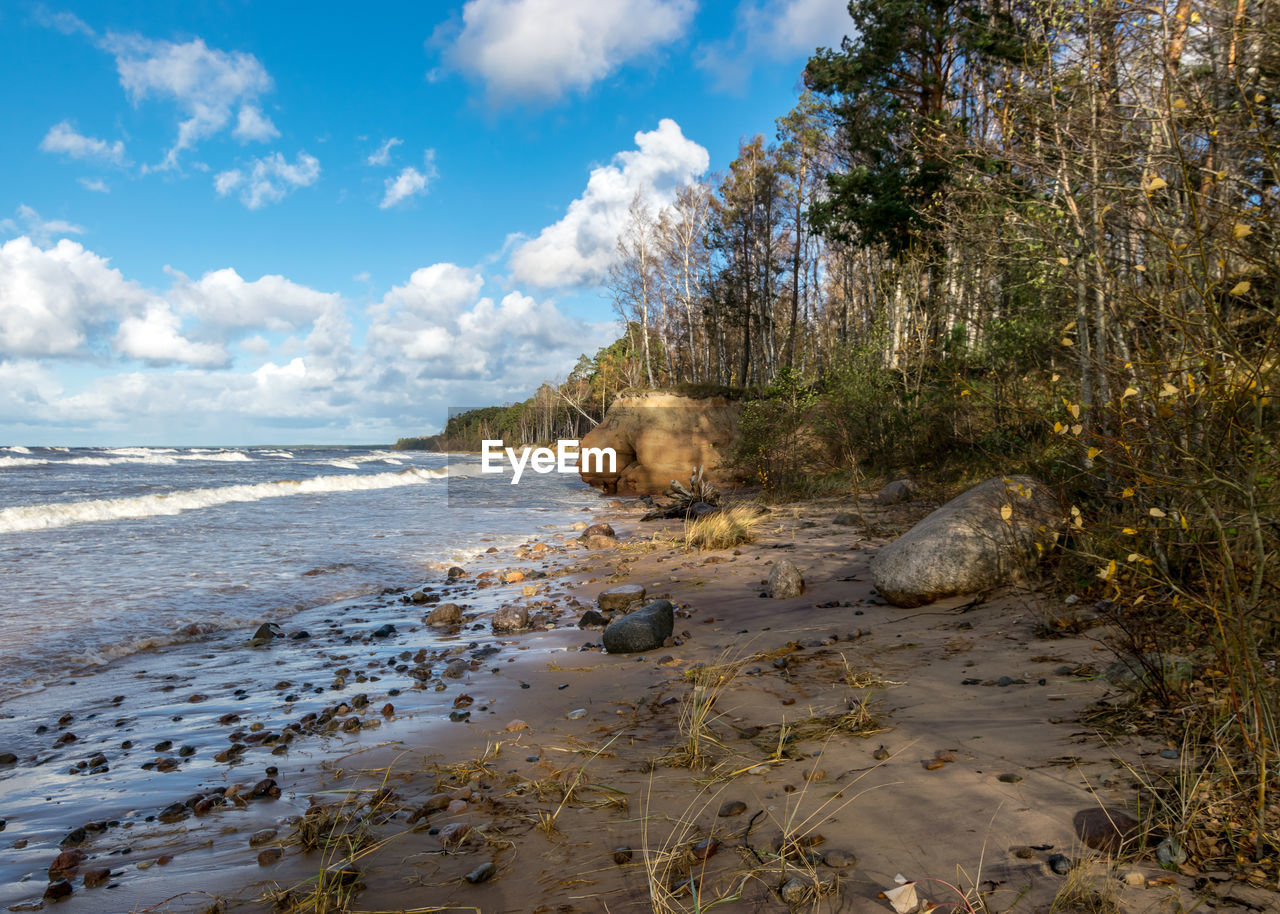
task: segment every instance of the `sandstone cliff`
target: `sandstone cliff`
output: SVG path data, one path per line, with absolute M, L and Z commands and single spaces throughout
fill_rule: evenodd
M 580 447 L 613 448 L 617 454 L 616 473 L 601 472 L 593 465 L 579 468 L 583 480 L 611 494 L 661 494 L 674 479 L 686 482 L 696 466 L 703 466 L 707 480 L 722 484 L 735 481 L 727 463 L 736 444 L 740 404 L 723 397 L 694 398 L 665 392 L 645 392 L 618 398 L 609 408 L 602 422 L 581 440 Z

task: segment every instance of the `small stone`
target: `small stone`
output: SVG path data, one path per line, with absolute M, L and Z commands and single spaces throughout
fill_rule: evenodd
M 441 674 L 444 678 L 455 679 L 461 678 L 469 669 L 469 665 L 466 661 L 459 659 L 455 659 L 449 663 Z
M 1179 752 L 1174 749 L 1165 749 L 1160 754 L 1160 758 L 1174 760 L 1179 759 Z
M 942 759 L 934 758 L 936 759 L 927 760 L 922 763 L 925 770 L 931 771 L 938 770 L 944 767 L 946 763 Z
M 793 907 L 797 907 L 801 905 L 808 899 L 810 892 L 809 884 L 798 878 L 793 877 L 783 884 L 779 890 L 779 894 L 783 902 Z
M 1187 862 L 1187 855 L 1177 840 L 1166 836 L 1159 844 L 1156 849 L 1156 857 L 1161 866 L 1166 868 L 1179 866 Z
M 603 611 L 625 611 L 637 603 L 642 603 L 646 595 L 646 590 L 641 584 L 628 584 L 605 590 L 597 596 L 597 607 Z
M 65 879 L 59 879 L 50 883 L 43 894 L 43 898 L 47 901 L 60 901 L 70 896 L 73 892 L 73 887 L 69 881 Z
M 265 778 L 255 784 L 250 792 L 250 797 L 256 799 L 260 799 L 272 797 L 279 797 L 281 792 L 277 785 L 275 780 L 271 778 Z
M 264 849 L 257 854 L 257 862 L 259 866 L 269 866 L 279 861 L 283 856 L 283 849 L 278 847 L 272 847 Z
M 1024 779 L 1019 775 L 1015 773 L 1006 773 L 998 776 L 998 781 L 1005 783 L 1014 784 L 1021 782 Z
M 51 863 L 48 870 L 48 876 L 51 881 L 72 876 L 76 873 L 80 865 L 86 858 L 86 854 L 77 848 L 72 848 L 59 853 Z
M 1011 849 L 1015 857 L 1019 859 L 1034 859 L 1037 854 L 1034 848 L 1027 846 L 1017 846 Z
M 460 623 L 462 619 L 462 611 L 460 605 L 453 603 L 441 603 L 434 608 L 425 619 L 426 624 L 433 626 L 446 626 Z
M 267 828 L 255 832 L 249 836 L 249 847 L 259 847 L 270 843 L 277 836 L 277 829 L 273 828 Z
M 98 868 L 84 872 L 83 879 L 83 884 L 85 888 L 96 888 L 107 884 L 110 879 L 110 870 L 106 868 Z
M 833 868 L 842 868 L 857 866 L 857 859 L 855 855 L 848 851 L 840 849 L 829 849 L 822 856 L 822 862 L 827 866 Z
M 723 803 L 718 812 L 718 817 L 731 817 L 739 815 L 743 813 L 747 810 L 747 805 L 741 801 L 734 800 Z
M 464 876 L 465 880 L 471 884 L 478 884 L 487 881 L 493 877 L 497 872 L 496 865 L 490 861 L 482 864 L 472 871 Z
M 612 857 L 616 865 L 624 865 L 630 861 L 633 856 L 633 852 L 631 848 L 626 846 L 615 847 L 612 853 Z
M 1048 859 L 1047 863 L 1051 871 L 1058 875 L 1066 875 L 1071 871 L 1072 867 L 1071 861 L 1061 853 L 1051 855 Z
M 784 559 L 775 564 L 770 572 L 768 580 L 769 595 L 776 599 L 790 599 L 798 597 L 805 592 L 805 583 L 801 572 L 795 564 Z
M 467 810 L 468 805 L 465 800 L 456 799 L 451 800 L 446 810 L 447 814 L 453 816 L 459 815 Z
M 498 609 L 494 616 L 492 623 L 492 630 L 496 633 L 512 633 L 522 631 L 529 627 L 529 615 L 527 607 L 511 604 L 507 604 Z
M 5 751 L 7 752 L 0 752 L 0 765 L 6 766 L 15 764 L 17 761 L 17 757 L 14 753 Z
M 695 859 L 700 860 L 706 860 L 715 855 L 719 847 L 719 841 L 712 836 L 696 843 L 692 849 L 692 853 Z
M 454 710 L 449 713 L 449 720 L 453 722 L 461 722 L 469 720 L 471 713 L 469 710 L 466 711 Z
M 873 753 L 873 759 L 880 761 L 887 760 L 890 756 L 890 752 L 881 744 Z
M 515 732 L 529 729 L 529 725 L 524 721 L 519 719 L 514 719 L 506 725 L 505 730 L 509 732 Z

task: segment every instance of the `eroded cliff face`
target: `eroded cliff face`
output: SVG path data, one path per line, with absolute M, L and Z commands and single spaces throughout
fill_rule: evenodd
M 707 479 L 722 485 L 735 482 L 735 478 L 727 463 L 737 443 L 739 404 L 723 397 L 693 398 L 664 392 L 648 392 L 617 398 L 609 408 L 602 422 L 580 441 L 581 449 L 613 447 L 617 455 L 616 473 L 581 461 L 580 474 L 583 480 L 607 493 L 628 495 L 662 493 L 674 479 L 685 483 L 695 468 L 702 465 Z

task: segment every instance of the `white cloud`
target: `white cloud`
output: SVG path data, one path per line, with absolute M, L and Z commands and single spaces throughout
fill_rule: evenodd
M 125 161 L 125 148 L 122 141 L 117 140 L 113 143 L 78 133 L 69 121 L 65 120 L 51 127 L 40 144 L 40 149 L 46 152 L 64 155 L 71 158 L 85 160 L 94 160 L 115 165 L 123 165 Z
M 102 178 L 86 178 L 82 177 L 76 180 L 88 191 L 99 193 L 110 193 L 110 188 Z
M 839 48 L 843 38 L 855 31 L 848 9 L 848 0 L 744 0 L 737 9 L 735 33 L 727 39 L 701 48 L 699 65 L 712 73 L 723 90 L 744 90 L 753 65 L 760 57 L 778 60 L 811 54 L 819 47 Z
M 125 279 L 108 261 L 70 240 L 62 239 L 54 246 L 45 250 L 24 235 L 0 246 L 0 357 L 67 356 L 89 351 L 91 339 L 125 316 L 142 311 L 150 297 L 138 284 Z
M 664 205 L 674 198 L 675 191 L 707 170 L 710 156 L 705 148 L 685 137 L 676 121 L 663 119 L 656 130 L 635 134 L 636 149 L 618 153 L 611 164 L 592 169 L 585 192 L 571 203 L 564 218 L 542 230 L 536 238 L 521 243 L 509 258 L 514 279 L 543 287 L 585 285 L 601 282 L 616 256 L 616 240 L 625 223 L 627 211 L 636 193 L 641 190 L 654 204 Z
M 95 35 L 94 30 L 78 17 L 72 13 L 64 11 L 54 13 L 41 3 L 35 7 L 34 14 L 35 21 L 44 26 L 55 29 L 65 35 L 80 34 L 90 37 Z
M 268 117 L 262 113 L 258 107 L 251 105 L 244 105 L 239 109 L 236 126 L 233 132 L 233 136 L 242 143 L 252 141 L 265 142 L 280 137 L 279 131 Z
M 115 57 L 121 85 L 135 103 L 150 97 L 171 99 L 185 116 L 178 126 L 177 138 L 158 167 L 164 169 L 176 167 L 180 153 L 195 147 L 198 142 L 225 129 L 230 122 L 234 111 L 239 108 L 236 135 L 243 139 L 260 139 L 276 130 L 258 109 L 257 99 L 272 88 L 272 81 L 264 66 L 251 54 L 210 49 L 200 37 L 184 43 L 153 40 L 139 36 L 110 33 L 101 45 Z M 241 137 L 242 128 L 248 131 Z
M 0 232 L 25 235 L 38 244 L 47 245 L 56 235 L 83 234 L 85 230 L 82 226 L 63 220 L 44 220 L 35 209 L 25 204 L 20 204 L 16 210 L 17 218 L 0 220 Z
M 384 183 L 385 191 L 383 198 L 379 205 L 383 209 L 387 209 L 415 196 L 426 193 L 430 184 L 438 175 L 434 162 L 434 150 L 428 149 L 424 156 L 424 165 L 421 171 L 413 167 L 405 167 L 395 178 L 387 178 Z
M 155 364 L 182 363 L 195 366 L 221 366 L 227 364 L 229 356 L 225 348 L 217 344 L 192 342 L 181 335 L 181 318 L 172 312 L 165 303 L 157 302 L 149 305 L 142 317 L 129 317 L 121 321 L 113 343 L 116 352 L 127 357 Z
M 392 148 L 402 144 L 404 140 L 393 137 L 386 140 L 379 148 L 369 155 L 366 159 L 367 164 L 371 166 L 387 166 L 390 162 Z
M 415 270 L 404 285 L 393 287 L 384 297 L 382 305 L 374 312 L 379 316 L 394 310 L 399 310 L 427 320 L 444 321 L 456 319 L 462 307 L 475 301 L 483 286 L 483 279 L 479 272 L 447 263 L 438 263 L 431 266 Z
M 675 41 L 685 33 L 696 6 L 694 0 L 469 0 L 462 11 L 463 27 L 448 55 L 452 65 L 482 79 L 493 98 L 554 100 L 570 90 L 584 90 L 615 71 L 631 59 Z
M 232 169 L 221 172 L 215 176 L 214 185 L 218 195 L 226 196 L 239 188 L 241 201 L 248 209 L 257 209 L 269 203 L 278 202 L 294 189 L 313 185 L 320 175 L 320 164 L 316 158 L 300 150 L 292 165 L 278 152 L 253 160 L 247 174 L 239 169 Z
M 254 281 L 246 281 L 231 267 L 205 273 L 199 280 L 193 281 L 180 271 L 168 269 L 174 283 L 165 296 L 176 312 L 195 318 L 202 326 L 222 328 L 259 328 L 271 331 L 292 331 L 309 324 L 327 312 L 342 307 L 338 294 L 320 292 L 293 282 L 280 275 L 266 275 Z

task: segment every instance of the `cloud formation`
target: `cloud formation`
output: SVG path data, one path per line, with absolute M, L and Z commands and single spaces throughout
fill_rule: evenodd
M 453 66 L 483 81 L 491 99 L 553 101 L 569 91 L 583 91 L 619 69 L 625 62 L 676 41 L 686 33 L 696 6 L 694 0 L 469 0 L 462 12 L 463 26 L 446 57 Z
M 402 144 L 404 140 L 394 137 L 390 137 L 376 150 L 367 156 L 366 163 L 371 166 L 380 167 L 390 164 L 391 154 L 392 149 L 397 146 Z
M 218 173 L 214 179 L 214 186 L 219 196 L 226 196 L 238 190 L 241 202 L 249 209 L 257 209 L 269 203 L 277 202 L 297 188 L 310 186 L 318 180 L 321 171 L 319 160 L 301 150 L 292 164 L 278 152 L 253 160 L 246 169 L 236 168 Z
M 520 282 L 543 287 L 585 286 L 601 282 L 616 257 L 616 241 L 625 223 L 628 209 L 637 192 L 642 192 L 654 205 L 666 205 L 674 198 L 676 190 L 707 171 L 710 156 L 705 148 L 685 137 L 676 121 L 662 118 L 657 129 L 635 134 L 636 149 L 618 153 L 611 164 L 592 169 L 585 192 L 570 204 L 564 218 L 542 230 L 539 235 L 516 246 L 509 261 L 513 277 Z
M 171 100 L 185 117 L 178 125 L 176 140 L 157 167 L 162 170 L 176 168 L 181 153 L 194 148 L 199 142 L 220 132 L 231 123 L 233 112 L 238 116 L 233 134 L 242 141 L 271 139 L 279 134 L 261 110 L 257 99 L 272 88 L 272 80 L 265 68 L 254 55 L 242 52 L 227 52 L 210 48 L 198 37 L 183 43 L 149 39 L 141 36 L 110 33 L 101 40 L 101 46 L 115 57 L 120 82 L 126 93 L 135 104 L 152 97 Z
M 397 176 L 387 178 L 384 183 L 384 197 L 378 206 L 382 209 L 388 209 L 404 201 L 427 192 L 430 184 L 438 175 L 434 162 L 434 150 L 428 149 L 424 155 L 424 163 L 422 171 L 412 166 L 403 168 Z
M 40 144 L 40 149 L 46 152 L 63 155 L 74 159 L 96 161 L 117 166 L 125 164 L 125 146 L 120 140 L 110 143 L 104 140 L 80 134 L 67 119 L 51 127 Z

